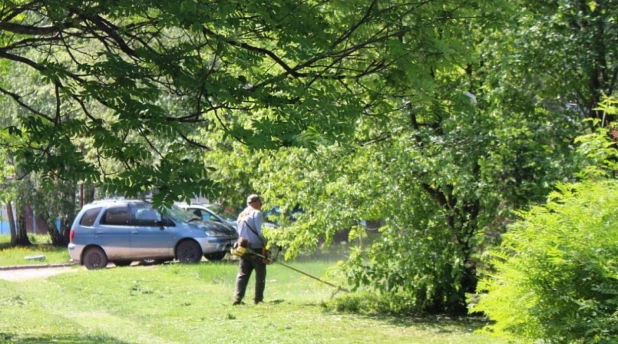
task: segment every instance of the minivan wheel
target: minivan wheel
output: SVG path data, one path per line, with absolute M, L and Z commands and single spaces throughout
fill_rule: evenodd
M 95 269 L 105 268 L 108 263 L 108 259 L 105 253 L 101 248 L 97 247 L 91 247 L 86 250 L 83 256 L 83 263 L 86 268 L 90 270 Z
M 200 261 L 202 256 L 202 251 L 201 246 L 196 242 L 191 240 L 187 240 L 180 243 L 177 248 L 176 253 L 177 259 L 182 263 L 195 263 Z
M 219 261 L 223 259 L 227 253 L 226 251 L 222 252 L 221 252 L 209 254 L 205 254 L 204 257 L 210 261 Z

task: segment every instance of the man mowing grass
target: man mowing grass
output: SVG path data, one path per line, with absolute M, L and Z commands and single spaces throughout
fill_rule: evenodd
M 238 224 L 237 229 L 239 237 L 239 242 L 244 241 L 243 245 L 250 248 L 252 252 L 257 252 L 265 254 L 266 240 L 262 235 L 262 230 L 263 216 L 261 211 L 262 201 L 258 195 L 254 194 L 247 197 L 247 207 L 239 214 L 237 222 Z M 237 275 L 233 300 L 234 305 L 243 304 L 242 300 L 245 294 L 246 288 L 253 270 L 256 270 L 255 292 L 254 303 L 257 304 L 263 301 L 266 277 L 266 265 L 269 261 L 254 254 L 245 254 L 240 256 L 239 263 L 239 270 Z

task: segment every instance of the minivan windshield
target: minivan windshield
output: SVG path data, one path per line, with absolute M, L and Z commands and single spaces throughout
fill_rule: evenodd
M 226 210 L 225 208 L 218 205 L 208 205 L 207 207 L 223 218 L 230 221 L 236 221 L 238 216 L 238 214 L 235 215 L 227 211 Z
M 166 208 L 166 215 L 171 218 L 175 221 L 180 222 L 190 222 L 191 220 L 195 221 L 195 219 L 201 219 L 196 216 L 196 215 L 174 205 L 172 207 L 168 208 Z

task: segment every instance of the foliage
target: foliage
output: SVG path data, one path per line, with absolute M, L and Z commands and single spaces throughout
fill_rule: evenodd
M 618 248 L 616 241 L 618 234 L 614 225 L 617 215 L 614 210 L 618 204 L 618 183 L 615 178 L 616 169 L 615 160 L 618 153 L 612 124 L 598 128 L 595 133 L 578 137 L 579 151 L 589 165 L 581 172 L 582 181 L 577 183 L 561 183 L 556 186 L 557 190 L 551 193 L 547 204 L 520 213 L 521 219 L 511 227 L 500 247 L 491 251 L 495 272 L 482 280 L 479 290 L 487 292 L 472 310 L 485 312 L 496 323 L 487 329 L 499 335 L 509 335 L 530 340 L 545 339 L 549 341 L 599 343 L 610 342 L 618 336 L 617 304 L 618 276 L 614 261 Z M 615 100 L 606 97 L 597 110 L 611 113 L 615 111 Z
M 219 151 L 207 154 L 205 160 L 222 172 L 215 179 L 228 189 L 221 195 L 235 204 L 242 202 L 235 190 L 258 191 L 264 195 L 271 206 L 279 206 L 284 215 L 279 219 L 283 229 L 271 233 L 273 239 L 288 247 L 288 258 L 303 248 L 315 248 L 324 241 L 329 242 L 342 230 L 350 230 L 350 239 L 362 245 L 343 266 L 354 287 L 368 287 L 382 293 L 407 293 L 414 307 L 437 312 L 465 310 L 464 293 L 474 291 L 477 272 L 485 269 L 479 258 L 487 248 L 499 242 L 501 233 L 514 218 L 512 211 L 543 201 L 556 182 L 574 180 L 575 174 L 586 162 L 575 152 L 573 141 L 582 131 L 581 116 L 587 105 L 573 106 L 579 93 L 584 92 L 586 97 L 612 88 L 610 84 L 597 85 L 592 82 L 581 92 L 580 77 L 574 77 L 569 69 L 557 68 L 565 54 L 563 47 L 541 54 L 546 46 L 540 37 L 553 37 L 552 48 L 569 42 L 571 38 L 558 28 L 565 15 L 553 17 L 550 9 L 543 13 L 523 2 L 496 5 L 492 9 L 480 7 L 460 7 L 459 22 L 445 21 L 432 41 L 438 55 L 426 56 L 422 64 L 414 65 L 414 78 L 403 81 L 410 87 L 398 97 L 387 97 L 398 83 L 384 83 L 374 99 L 381 101 L 382 111 L 364 115 L 355 120 L 353 140 L 315 141 L 319 146 L 287 147 L 275 152 L 258 152 L 231 144 Z M 380 220 L 384 225 L 375 241 L 367 242 L 360 220 Z M 584 63 L 586 53 L 580 48 L 572 50 L 583 54 L 569 57 L 568 63 Z M 605 37 L 595 35 L 595 44 L 608 45 L 613 33 Z M 299 208 L 303 210 L 292 224 L 284 216 Z M 576 72 L 593 72 L 581 65 L 573 65 Z M 615 73 L 614 62 L 607 62 L 608 73 Z M 604 18 L 612 14 L 600 12 L 590 14 Z M 431 35 L 433 28 L 428 27 L 424 34 Z
M 203 143 L 212 134 L 260 149 L 273 149 L 284 146 L 309 146 L 320 140 L 343 142 L 354 133 L 350 124 L 362 116 L 388 113 L 395 105 L 386 98 L 396 99 L 409 92 L 421 94 L 431 88 L 424 77 L 428 71 L 424 64 L 447 63 L 451 58 L 451 51 L 467 48 L 456 40 L 461 37 L 459 17 L 465 18 L 475 10 L 483 12 L 483 20 L 491 22 L 493 1 L 433 1 L 414 3 L 403 1 L 310 2 L 300 3 L 288 0 L 173 4 L 149 1 L 110 1 L 88 2 L 69 0 L 61 1 L 3 2 L 0 12 L 0 47 L 2 67 L 8 72 L 26 69 L 37 75 L 43 92 L 30 93 L 22 88 L 17 73 L 0 81 L 0 90 L 18 109 L 10 113 L 17 121 L 3 132 L 12 139 L 3 141 L 23 164 L 25 173 L 36 171 L 50 177 L 56 176 L 103 184 L 109 192 L 132 196 L 155 189 L 154 203 L 168 203 L 199 192 L 210 198 L 217 188 L 200 162 L 201 153 L 214 148 Z M 82 156 L 81 144 L 88 153 Z
M 469 62 L 471 73 L 454 64 L 436 60 L 434 65 L 428 64 L 425 82 L 431 86 L 432 92 L 417 94 L 401 102 L 400 110 L 380 116 L 365 116 L 355 122 L 356 133 L 353 141 L 325 144 L 312 148 L 290 148 L 249 158 L 238 156 L 225 163 L 239 165 L 239 161 L 259 161 L 253 186 L 264 195 L 270 206 L 278 204 L 285 215 L 298 207 L 304 211 L 296 215 L 297 221 L 289 224 L 282 218 L 283 230 L 272 233 L 274 239 L 289 247 L 288 256 L 304 247 L 317 247 L 324 239 L 328 244 L 340 230 L 351 230 L 350 240 L 364 244 L 342 266 L 354 287 L 367 287 L 384 294 L 406 293 L 415 308 L 435 312 L 465 311 L 465 293 L 475 290 L 476 270 L 480 269 L 478 255 L 499 240 L 499 234 L 513 217 L 510 211 L 543 200 L 555 182 L 572 176 L 579 162 L 570 143 L 579 129 L 569 114 L 526 106 L 508 108 L 500 102 L 499 92 L 487 91 L 475 85 L 489 85 L 484 67 L 476 61 L 480 53 L 464 49 L 450 52 L 454 61 Z M 361 220 L 381 220 L 385 225 L 372 243 L 365 240 Z M 471 39 L 479 33 L 472 29 L 459 34 Z M 486 23 L 481 20 L 469 22 L 470 27 L 477 29 Z M 471 88 L 479 90 L 475 97 L 468 94 Z
M 577 137 L 575 142 L 579 144 L 578 149 L 581 154 L 585 157 L 587 164 L 580 174 L 580 177 L 586 179 L 611 178 L 616 178 L 618 171 L 618 150 L 615 143 L 618 142 L 618 131 L 616 123 L 612 123 L 606 126 L 602 124 L 604 120 L 592 120 L 597 126 L 595 131 L 591 133 Z M 612 115 L 618 113 L 618 100 L 614 97 L 608 97 L 606 96 L 596 109 L 602 112 L 603 119 L 607 115 Z
M 293 257 L 298 250 L 316 247 L 325 240 L 327 244 L 343 229 L 350 230 L 350 242 L 361 244 L 344 265 L 351 284 L 357 287 L 368 287 L 385 294 L 405 292 L 417 309 L 435 311 L 454 311 L 463 305 L 465 292 L 474 289 L 474 270 L 478 261 L 476 254 L 495 242 L 495 234 L 509 219 L 509 210 L 533 200 L 542 200 L 553 180 L 558 180 L 575 165 L 568 161 L 570 149 L 566 142 L 555 138 L 572 134 L 572 129 L 548 128 L 541 124 L 548 118 L 539 114 L 536 121 L 514 116 L 507 121 L 493 114 L 488 116 L 471 107 L 467 97 L 459 98 L 455 95 L 452 100 L 457 108 L 440 107 L 442 119 L 438 130 L 410 126 L 409 113 L 391 114 L 389 122 L 381 122 L 367 118 L 357 124 L 357 140 L 343 145 L 320 146 L 314 149 L 290 148 L 267 154 L 248 152 L 243 156 L 242 150 L 209 161 L 221 162 L 230 172 L 237 171 L 233 166 L 252 166 L 252 190 L 259 190 L 267 201 L 265 209 L 277 205 L 284 215 L 279 219 L 282 230 L 270 232 L 272 239 L 289 248 L 286 256 Z M 363 220 L 382 220 L 385 225 L 378 235 L 366 232 L 359 222 Z M 291 224 L 285 216 L 296 208 L 303 211 L 295 214 L 296 221 Z M 424 118 L 435 119 L 428 108 Z M 368 135 L 374 135 L 375 141 L 367 143 Z
M 604 120 L 607 124 L 616 120 L 615 114 L 605 116 L 596 107 L 602 100 L 604 95 L 612 95 L 618 87 L 618 80 L 616 76 L 618 72 L 618 28 L 614 25 L 618 4 L 616 0 L 600 1 L 568 0 L 539 2 L 534 0 L 520 0 L 512 2 L 517 9 L 512 20 L 504 22 L 502 30 L 496 31 L 484 39 L 482 44 L 486 47 L 483 59 L 488 69 L 488 77 L 492 79 L 491 88 L 494 92 L 502 93 L 504 102 L 519 109 L 526 105 L 552 112 L 569 113 L 578 117 L 574 122 L 579 122 L 581 118 Z
M 414 307 L 406 296 L 392 295 L 380 295 L 370 292 L 357 292 L 350 294 L 346 294 L 329 301 L 322 303 L 322 307 L 328 311 L 342 312 L 355 314 L 374 315 L 383 315 L 387 314 L 396 315 L 403 315 L 418 314 L 424 311 Z
M 512 226 L 504 238 L 501 248 L 491 251 L 496 272 L 484 280 L 479 287 L 480 291 L 487 291 L 473 311 L 481 311 L 497 322 L 488 328 L 499 335 L 511 334 L 517 337 L 531 340 L 542 339 L 559 342 L 609 343 L 618 336 L 618 322 L 617 313 L 618 269 L 614 261 L 618 251 L 616 222 L 618 215 L 615 210 L 618 205 L 618 183 L 613 180 L 558 185 L 549 202 L 544 206 L 535 207 L 529 211 L 521 213 L 522 219 Z

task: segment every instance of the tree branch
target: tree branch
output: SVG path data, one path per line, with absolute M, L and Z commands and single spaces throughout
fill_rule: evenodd
M 54 122 L 52 118 L 49 116 L 31 107 L 27 104 L 22 101 L 20 95 L 16 94 L 4 89 L 4 88 L 0 87 L 0 93 L 2 93 L 14 99 L 15 103 L 16 102 L 22 107 L 26 109 L 30 112 L 46 119 L 52 123 Z
M 54 25 L 42 26 L 34 26 L 17 24 L 9 22 L 4 21 L 0 21 L 0 31 L 4 31 L 13 33 L 18 34 L 26 35 L 47 36 L 52 36 L 62 31 L 62 28 Z
M 188 143 L 193 146 L 210 151 L 212 150 L 211 148 L 198 142 L 188 138 L 188 137 L 178 130 L 177 131 L 177 132 L 181 137 L 183 139 Z
M 280 58 L 276 54 L 269 50 L 264 48 L 253 46 L 249 44 L 242 42 L 238 42 L 234 40 L 227 38 L 212 31 L 203 26 L 202 31 L 205 36 L 210 36 L 222 40 L 231 45 L 245 49 L 254 52 L 269 56 L 273 60 L 285 70 L 287 75 L 289 74 L 296 78 L 302 77 L 302 74 L 298 73 L 295 68 L 293 68 L 288 65 Z

